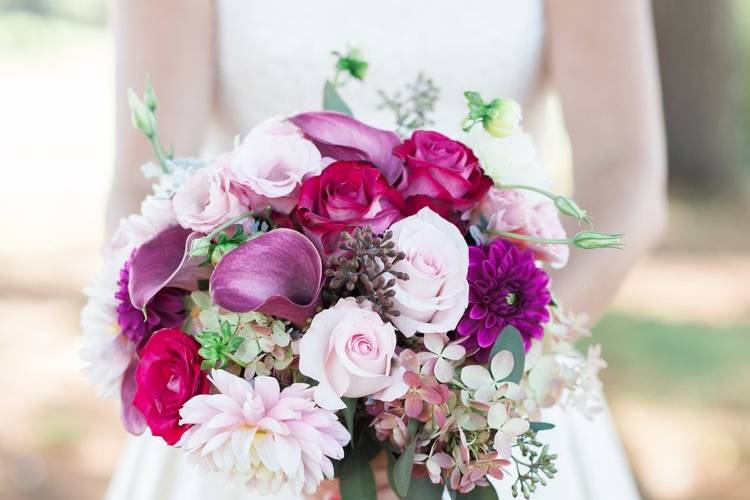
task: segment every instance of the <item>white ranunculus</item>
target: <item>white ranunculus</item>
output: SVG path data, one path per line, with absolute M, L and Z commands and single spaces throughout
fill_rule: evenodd
M 396 280 L 394 301 L 396 310 L 401 313 L 391 320 L 403 334 L 409 337 L 417 333 L 445 333 L 455 328 L 462 316 L 468 304 L 469 285 L 467 280 L 468 266 L 468 247 L 458 228 L 428 208 L 424 208 L 416 214 L 393 224 L 390 229 L 397 249 L 405 254 L 405 259 L 394 265 L 394 270 L 408 274 L 409 280 Z

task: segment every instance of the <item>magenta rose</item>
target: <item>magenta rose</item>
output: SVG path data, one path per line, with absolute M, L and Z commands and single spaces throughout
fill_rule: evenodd
M 201 359 L 198 353 L 199 346 L 197 342 L 177 328 L 167 328 L 155 332 L 140 352 L 140 360 L 136 369 L 135 378 L 137 388 L 133 404 L 142 414 L 153 435 L 162 437 L 169 445 L 174 445 L 190 426 L 179 425 L 179 412 L 186 401 L 198 394 L 208 393 L 210 383 L 200 367 Z
M 302 228 L 304 232 L 324 255 L 334 253 L 341 232 L 359 226 L 369 226 L 377 233 L 382 233 L 394 222 L 400 218 L 404 205 L 402 195 L 389 184 L 380 170 L 368 162 L 352 161 L 340 161 L 327 166 L 320 175 L 309 178 L 302 184 L 299 201 L 294 213 L 295 220 Z
M 401 187 L 409 212 L 414 213 L 427 205 L 434 211 L 455 222 L 455 217 L 446 217 L 448 208 L 459 216 L 474 208 L 493 184 L 492 179 L 484 174 L 477 158 L 470 148 L 437 132 L 419 130 L 414 132 L 410 138 L 394 149 L 394 155 L 402 159 L 405 165 L 405 181 Z

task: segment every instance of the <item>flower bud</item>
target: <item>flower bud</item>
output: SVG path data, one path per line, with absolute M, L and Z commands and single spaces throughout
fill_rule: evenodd
M 347 72 L 353 77 L 359 80 L 363 80 L 366 74 L 368 68 L 368 64 L 361 50 L 355 48 L 349 51 L 349 53 L 345 56 L 340 56 L 336 66 L 337 70 Z
M 128 100 L 131 113 L 131 120 L 134 127 L 139 130 L 150 139 L 154 134 L 154 122 L 152 113 L 149 109 L 137 96 L 131 89 L 128 93 Z
M 585 210 L 581 209 L 573 199 L 563 196 L 558 196 L 554 198 L 554 203 L 559 212 L 567 216 L 572 217 L 582 222 L 590 224 L 591 220 Z
M 211 253 L 211 257 L 210 258 L 211 262 L 214 266 L 218 265 L 219 261 L 227 254 L 233 250 L 239 247 L 239 245 L 235 243 L 231 242 L 227 242 L 216 245 Z
M 586 230 L 588 231 L 581 231 L 574 236 L 572 241 L 575 246 L 585 249 L 606 248 L 622 248 L 622 235 L 618 234 L 609 234 L 596 231 Z
M 190 257 L 206 257 L 210 250 L 211 246 L 211 242 L 205 237 L 203 237 L 192 241 L 190 251 Z
M 520 128 L 520 123 L 522 119 L 522 114 L 521 107 L 516 101 L 506 98 L 496 98 L 487 105 L 482 122 L 484 128 L 490 135 L 500 138 L 509 136 L 517 132 Z
M 144 95 L 144 102 L 145 104 L 151 112 L 155 111 L 158 105 L 158 101 L 152 85 L 149 78 L 146 82 L 146 85 Z

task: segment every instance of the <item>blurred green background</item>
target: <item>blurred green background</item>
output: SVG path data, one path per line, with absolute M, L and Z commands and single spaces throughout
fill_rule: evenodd
M 663 84 L 670 162 L 670 228 L 661 246 L 633 270 L 606 318 L 596 327 L 594 341 L 602 343 L 610 366 L 604 373 L 607 395 L 644 497 L 655 500 L 750 499 L 750 361 L 750 195 L 750 0 L 655 0 L 654 9 Z M 103 235 L 102 212 L 111 172 L 113 94 L 112 42 L 106 26 L 106 5 L 100 0 L 0 0 L 0 130 L 3 171 L 13 171 L 12 182 L 0 183 L 0 234 L 14 235 L 0 246 L 0 373 L 4 389 L 0 419 L 0 500 L 95 499 L 102 495 L 124 437 L 114 405 L 100 401 L 77 372 L 76 344 L 82 287 L 95 268 Z

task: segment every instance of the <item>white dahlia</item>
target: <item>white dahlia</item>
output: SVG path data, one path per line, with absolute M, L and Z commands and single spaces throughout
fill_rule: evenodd
M 306 384 L 297 383 L 281 390 L 275 377 L 259 376 L 249 381 L 222 370 L 214 370 L 209 378 L 219 393 L 192 397 L 181 409 L 181 424 L 192 425 L 177 444 L 188 452 L 190 458 L 209 469 L 243 481 L 262 494 L 276 493 L 286 483 L 296 493 L 302 492 L 313 493 L 323 478 L 333 478 L 333 465 L 330 459 L 341 459 L 344 455 L 343 447 L 351 437 L 334 413 L 316 406 L 313 399 L 314 390 Z

